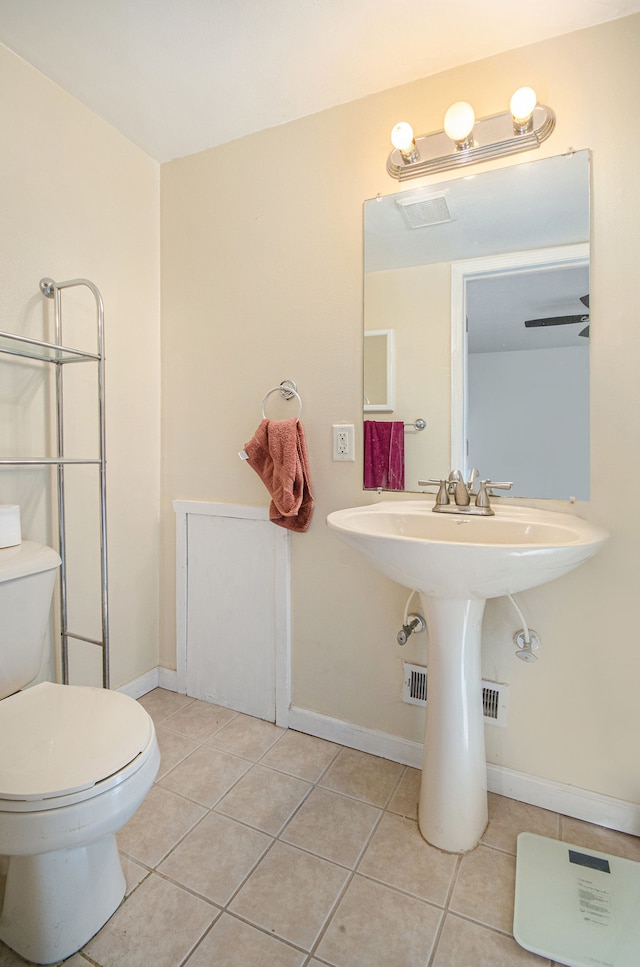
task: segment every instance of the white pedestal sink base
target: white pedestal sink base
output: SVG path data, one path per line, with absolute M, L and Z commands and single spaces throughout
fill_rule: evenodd
M 473 849 L 478 843 L 487 825 L 487 783 L 481 684 L 481 627 L 485 600 L 436 598 L 421 593 L 428 634 L 428 674 L 426 722 L 423 766 L 419 805 L 419 828 L 426 841 L 442 850 L 458 853 Z
M 512 504 L 494 506 L 494 517 L 433 513 L 434 499 L 391 501 L 332 512 L 326 523 L 378 571 L 403 586 L 420 590 L 429 634 L 427 717 L 419 817 L 420 832 L 428 842 L 445 851 L 464 852 L 476 847 L 487 824 L 486 770 L 480 670 L 480 632 L 485 599 L 536 587 L 565 575 L 592 557 L 608 537 L 605 530 L 578 517 Z

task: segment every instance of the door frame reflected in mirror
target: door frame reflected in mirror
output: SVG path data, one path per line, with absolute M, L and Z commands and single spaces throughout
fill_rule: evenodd
M 580 243 L 573 245 L 493 256 L 451 263 L 451 466 L 460 469 L 467 480 L 471 470 L 469 458 L 469 393 L 468 388 L 469 338 L 467 284 L 474 279 L 498 278 L 519 273 L 544 269 L 559 269 L 576 266 L 589 267 L 590 260 L 589 243 Z M 589 482 L 587 478 L 584 499 L 588 499 Z M 486 473 L 493 470 L 485 467 Z

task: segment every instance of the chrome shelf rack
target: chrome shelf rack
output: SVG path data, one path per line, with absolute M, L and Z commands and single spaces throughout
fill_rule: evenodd
M 0 466 L 38 466 L 51 465 L 57 467 L 57 489 L 59 550 L 61 559 L 60 602 L 61 628 L 61 666 L 63 683 L 69 683 L 69 638 L 99 646 L 102 650 L 102 683 L 104 688 L 110 688 L 109 653 L 108 563 L 107 547 L 105 411 L 104 307 L 101 293 L 92 282 L 81 278 L 59 283 L 45 277 L 39 284 L 43 295 L 54 300 L 55 342 L 51 343 L 0 331 L 0 353 L 51 363 L 56 367 L 55 441 L 57 450 L 54 456 L 32 458 L 0 459 Z M 65 467 L 71 465 L 95 465 L 99 467 L 101 602 L 101 640 L 91 638 L 69 631 L 68 620 L 67 555 L 65 486 Z M 65 456 L 64 445 L 63 370 L 66 365 L 86 362 L 97 363 L 98 414 L 99 434 L 98 457 L 85 459 Z M 93 293 L 96 305 L 97 352 L 93 353 L 65 347 L 62 342 L 62 290 L 83 285 Z

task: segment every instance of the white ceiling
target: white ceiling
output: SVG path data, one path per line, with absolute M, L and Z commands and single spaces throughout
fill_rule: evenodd
M 0 0 L 0 42 L 29 62 L 160 162 L 191 154 L 282 123 L 484 57 L 640 11 L 640 0 L 396 0 Z

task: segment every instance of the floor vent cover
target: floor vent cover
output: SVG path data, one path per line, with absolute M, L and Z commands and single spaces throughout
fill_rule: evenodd
M 508 686 L 483 680 L 481 684 L 484 721 L 494 725 L 505 726 L 507 705 Z M 404 661 L 403 666 L 403 702 L 424 707 L 426 706 L 427 696 L 427 667 Z

